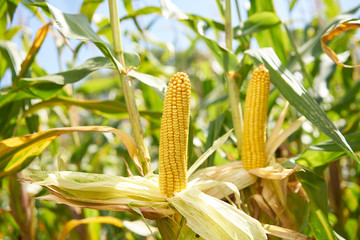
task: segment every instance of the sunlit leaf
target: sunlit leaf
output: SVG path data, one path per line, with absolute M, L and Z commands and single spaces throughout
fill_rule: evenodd
M 12 42 L 0 40 L 0 48 L 2 56 L 6 59 L 11 70 L 13 75 L 12 77 L 15 78 L 18 74 L 20 71 L 21 67 L 21 63 L 23 60 L 25 56 L 25 54 L 19 50 L 16 44 Z
M 38 30 L 32 45 L 24 61 L 22 62 L 21 67 L 20 74 L 19 72 L 18 78 L 21 78 L 27 71 L 34 60 L 41 46 L 44 41 L 49 29 L 50 23 L 46 25 Z
M 327 17 L 332 18 L 336 16 L 341 13 L 341 6 L 339 1 L 333 0 L 324 0 L 323 2 L 326 8 L 325 12 L 327 16 Z
M 89 21 L 90 22 L 95 12 L 98 7 L 103 1 L 104 0 L 84 0 L 81 6 L 80 13 L 81 13 L 85 14 Z
M 42 1 L 34 0 L 26 0 L 25 2 L 29 4 L 33 4 L 49 10 L 51 14 L 55 21 L 55 25 L 58 29 L 63 35 L 69 38 L 76 39 L 83 41 L 88 41 L 93 42 L 106 57 L 112 62 L 120 73 L 124 68 L 117 60 L 114 55 L 112 51 L 112 47 L 108 44 L 102 41 L 102 40 L 94 31 L 91 27 L 89 22 L 85 15 L 81 14 L 67 14 L 62 12 L 58 9 L 51 5 Z
M 164 16 L 165 17 L 169 19 L 186 19 L 188 18 L 187 15 L 170 0 L 160 0 L 161 10 L 161 11 Z
M 103 57 L 96 57 L 87 60 L 82 64 L 77 67 L 71 69 L 66 71 L 46 76 L 39 77 L 35 78 L 22 78 L 22 80 L 27 81 L 22 84 L 27 85 L 29 81 L 30 82 L 41 82 L 39 81 L 47 82 L 51 82 L 57 84 L 62 84 L 60 85 L 74 83 L 82 79 L 91 73 L 100 69 L 105 68 L 113 68 L 113 66 L 110 61 Z
M 256 33 L 275 26 L 281 23 L 281 21 L 277 15 L 275 13 L 271 12 L 260 12 L 252 15 L 245 21 L 243 26 L 234 29 L 234 38 L 239 37 L 250 34 Z
M 219 45 L 219 43 L 205 36 L 204 30 L 200 25 L 196 25 L 196 22 L 195 22 L 191 20 L 184 20 L 188 25 L 191 28 L 197 33 L 201 36 L 202 40 L 206 43 L 209 49 L 212 53 L 215 58 L 222 67 L 226 73 L 227 72 L 236 71 L 240 66 L 239 67 L 239 62 L 236 56 L 230 51 Z
M 127 69 L 129 67 L 135 67 L 137 68 L 140 64 L 140 58 L 138 54 L 134 52 L 124 52 L 124 56 L 126 64 Z
M 122 16 L 121 21 L 134 17 L 139 16 L 151 14 L 157 13 L 155 14 L 161 14 L 161 8 L 153 6 L 149 6 L 147 7 L 146 7 L 138 9 L 131 13 L 129 13 L 123 17 Z
M 166 84 L 162 81 L 159 79 L 148 74 L 141 73 L 134 70 L 133 70 L 129 72 L 128 75 L 137 79 L 147 85 L 151 87 L 158 95 L 161 99 L 164 99 L 166 87 Z
M 19 171 L 29 165 L 34 158 L 42 153 L 43 150 L 54 140 L 60 135 L 75 132 L 111 132 L 117 135 L 121 140 L 127 149 L 130 156 L 137 165 L 139 158 L 136 146 L 131 136 L 124 132 L 110 127 L 100 126 L 87 126 L 85 127 L 78 127 L 60 128 L 52 129 L 41 132 L 19 137 L 10 138 L 0 141 L 0 178 Z
M 34 105 L 24 112 L 24 116 L 28 115 L 37 111 L 40 109 L 47 108 L 58 105 L 69 106 L 76 106 L 84 108 L 92 111 L 100 115 L 105 117 L 114 119 L 118 118 L 122 119 L 123 118 L 128 118 L 128 114 L 127 109 L 125 103 L 115 100 L 79 100 L 71 98 L 65 97 L 57 97 L 44 101 Z M 147 111 L 139 111 L 140 115 L 144 117 L 148 117 L 157 118 L 161 117 L 161 112 Z
M 333 141 L 332 140 L 324 142 L 311 146 L 298 156 L 293 159 L 299 164 L 311 168 L 313 168 L 327 164 L 338 159 L 346 154 L 346 152 Z M 346 135 L 344 136 L 348 143 L 355 152 L 360 152 L 360 133 L 353 133 L 355 134 Z
M 101 57 L 98 57 L 87 60 L 86 62 L 79 66 L 70 70 L 51 75 L 34 78 L 22 78 L 17 85 L 8 92 L 0 96 L 0 107 L 10 102 L 23 99 L 30 98 L 39 98 L 46 99 L 53 96 L 57 92 L 62 88 L 64 84 L 74 83 L 82 79 L 91 73 L 102 68 L 111 68 L 112 64 L 105 58 Z
M 122 65 L 117 61 L 112 51 L 112 47 L 108 44 L 103 42 L 99 36 L 93 31 L 89 23 L 84 15 L 80 14 L 67 14 L 63 13 L 59 10 L 49 4 L 47 4 L 55 21 L 55 24 L 58 28 L 66 37 L 80 40 L 85 41 L 89 41 L 93 42 L 114 65 L 121 73 L 124 69 Z M 145 74 L 135 73 L 134 72 L 128 75 L 133 76 L 153 88 L 158 93 L 163 92 L 165 88 L 164 87 L 165 84 L 160 84 L 160 80 L 154 77 Z M 138 55 L 133 53 L 129 53 L 124 57 L 128 56 L 130 59 L 126 59 L 130 64 L 135 67 L 139 65 L 139 61 Z
M 278 25 L 264 31 L 257 32 L 255 36 L 258 43 L 260 47 L 264 48 L 265 47 L 272 47 L 278 56 L 280 60 L 284 63 L 288 57 L 289 41 L 285 34 L 280 25 Z M 264 12 L 272 12 L 276 15 L 274 4 L 272 0 L 250 0 L 251 7 L 248 13 L 249 19 L 253 15 L 257 13 L 261 14 Z

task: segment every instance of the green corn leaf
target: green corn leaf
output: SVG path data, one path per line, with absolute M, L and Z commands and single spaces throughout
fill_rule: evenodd
M 104 68 L 111 68 L 112 64 L 104 57 L 95 57 L 88 60 L 79 66 L 73 69 L 55 74 L 51 75 L 34 78 L 22 78 L 17 85 L 8 92 L 6 94 L 0 95 L 0 107 L 1 107 L 10 102 L 23 99 L 30 98 L 37 98 L 46 99 L 52 97 L 56 93 L 62 88 L 64 84 L 74 83 L 82 79 L 91 73 L 97 70 Z
M 234 31 L 234 38 L 240 37 L 258 32 L 271 28 L 280 24 L 281 22 L 280 18 L 273 12 L 260 12 L 252 15 L 245 21 L 243 26 L 241 28 L 240 26 L 235 28 Z
M 316 239 L 329 239 L 333 240 L 337 239 L 335 235 L 334 231 L 328 219 L 327 202 L 327 185 L 324 179 L 307 169 L 305 168 L 306 172 L 300 172 L 302 171 L 296 173 L 309 198 L 310 202 L 310 206 L 309 223 L 314 235 L 315 235 Z
M 17 46 L 17 45 L 12 42 L 8 41 L 0 40 L 0 46 L 1 56 L 2 60 L 5 59 L 7 63 L 7 66 L 10 67 L 12 73 L 12 77 L 13 79 L 17 76 L 21 69 L 21 63 L 22 61 L 25 57 L 25 53 L 20 51 Z
M 96 57 L 87 60 L 82 64 L 72 69 L 54 74 L 35 78 L 22 78 L 23 82 L 22 84 L 26 86 L 30 82 L 39 82 L 43 81 L 46 82 L 50 82 L 63 85 L 66 84 L 74 83 L 82 79 L 93 72 L 103 68 L 114 68 L 110 61 L 103 57 Z
M 332 140 L 330 140 L 311 146 L 298 156 L 292 159 L 299 164 L 306 167 L 312 168 L 324 165 L 336 160 L 345 155 L 347 153 Z M 354 133 L 344 136 L 346 140 L 351 147 L 355 152 L 360 152 L 360 133 Z
M 10 138 L 0 141 L 0 178 L 17 172 L 27 167 L 36 156 L 40 155 L 45 148 L 60 135 L 75 132 L 89 132 L 93 131 L 98 132 L 111 132 L 115 134 L 120 138 L 127 149 L 131 157 L 138 166 L 139 160 L 137 148 L 131 136 L 124 132 L 110 127 L 98 126 L 87 126 L 85 127 L 75 127 L 51 129 L 41 132 L 19 137 Z
M 85 14 L 88 19 L 89 22 L 91 22 L 91 20 L 95 12 L 98 7 L 103 1 L 104 0 L 84 0 L 81 6 L 80 13 Z
M 67 97 L 57 97 L 50 99 L 31 106 L 23 115 L 26 116 L 37 111 L 41 109 L 59 105 L 62 106 L 76 106 L 84 108 L 94 112 L 95 113 L 108 118 L 119 119 L 128 118 L 128 114 L 126 106 L 123 102 L 116 100 L 79 100 Z M 157 119 L 161 117 L 161 112 L 155 111 L 139 111 L 140 115 L 144 117 L 157 118 Z

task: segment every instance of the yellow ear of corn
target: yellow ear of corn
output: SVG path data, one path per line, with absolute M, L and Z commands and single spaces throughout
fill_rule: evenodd
M 174 196 L 174 192 L 179 192 L 182 190 L 186 189 L 187 180 L 186 179 L 188 147 L 189 117 L 191 93 L 189 77 L 184 73 L 179 72 L 175 74 L 171 79 L 168 86 L 165 97 L 163 111 L 160 134 L 159 161 L 159 185 L 161 193 L 169 197 Z
M 265 167 L 267 159 L 266 154 L 266 133 L 267 113 L 269 93 L 270 83 L 270 78 L 268 70 L 261 64 L 257 69 L 255 69 L 251 78 L 249 81 L 245 103 L 243 136 L 242 151 L 242 159 L 244 167 L 248 170 L 256 168 Z

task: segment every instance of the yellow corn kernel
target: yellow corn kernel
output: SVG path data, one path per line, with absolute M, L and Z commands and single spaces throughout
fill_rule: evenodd
M 242 160 L 244 167 L 248 170 L 258 168 L 265 167 L 267 162 L 266 153 L 266 132 L 267 114 L 270 83 L 270 78 L 268 70 L 266 69 L 264 65 L 260 65 L 257 69 L 255 69 L 249 82 L 246 95 L 244 115 L 244 123 L 242 145 Z
M 186 177 L 188 153 L 189 118 L 190 110 L 191 91 L 190 82 L 188 76 L 184 73 L 179 72 L 172 77 L 169 83 L 165 96 L 161 125 L 160 134 L 159 159 L 159 185 L 161 193 L 169 197 L 174 196 L 174 192 L 180 192 L 186 188 L 187 181 Z

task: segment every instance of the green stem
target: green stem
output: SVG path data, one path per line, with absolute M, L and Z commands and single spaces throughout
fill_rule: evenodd
M 237 86 L 235 77 L 231 77 L 234 75 L 226 73 L 226 76 L 228 88 L 230 104 L 231 112 L 233 123 L 235 135 L 237 139 L 237 148 L 240 156 L 241 152 L 243 126 L 242 110 L 241 105 L 239 99 L 239 91 Z M 233 30 L 231 20 L 231 0 L 226 0 L 225 5 L 225 27 L 226 47 L 229 51 L 233 51 L 232 50 Z
M 113 40 L 114 52 L 116 57 L 123 67 L 125 68 L 125 61 L 123 51 L 121 36 L 120 24 L 118 12 L 118 7 L 117 0 L 109 0 L 109 4 L 110 18 L 112 32 Z
M 233 30 L 232 27 L 231 10 L 231 0 L 226 0 L 225 5 L 225 26 L 226 44 L 226 48 L 228 48 L 228 50 L 232 51 Z
M 240 9 L 239 5 L 238 0 L 235 0 L 236 8 L 239 20 L 240 24 L 242 22 L 241 18 Z
M 119 72 L 123 91 L 131 124 L 135 142 L 137 146 L 143 166 L 144 174 L 146 174 L 150 169 L 150 160 L 147 148 L 145 142 L 144 143 L 143 130 L 141 124 L 139 112 L 136 104 L 134 95 L 134 91 L 131 85 L 131 78 L 122 72 Z M 115 55 L 117 59 L 125 69 L 126 67 L 124 55 L 121 38 L 120 23 L 119 19 L 118 10 L 117 0 L 109 0 L 109 4 L 110 18 L 112 31 L 114 50 Z

